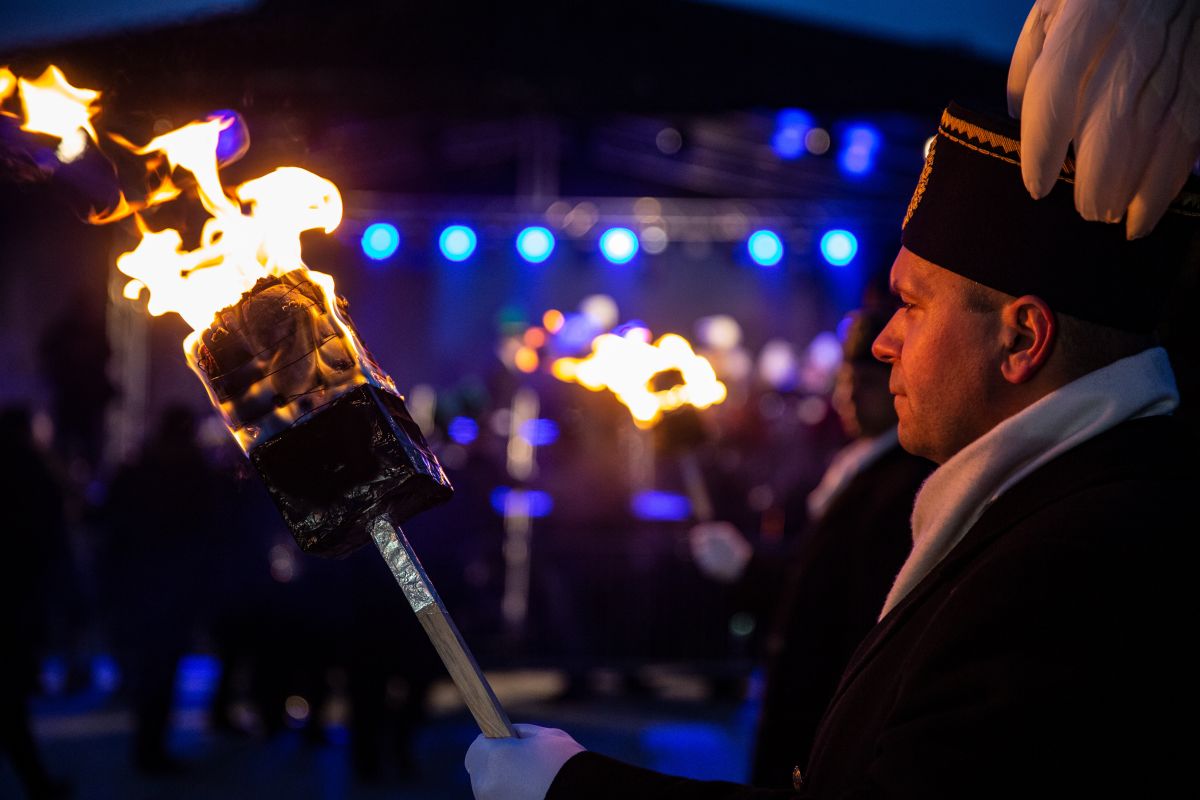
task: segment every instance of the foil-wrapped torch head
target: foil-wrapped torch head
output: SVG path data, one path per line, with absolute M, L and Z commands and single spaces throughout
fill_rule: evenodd
M 263 278 L 234 305 L 218 311 L 212 325 L 190 339 L 189 360 L 230 430 L 252 462 L 300 546 L 308 552 L 333 557 L 345 555 L 370 541 L 368 527 L 373 518 L 387 512 L 397 524 L 450 498 L 453 488 L 389 378 L 370 356 L 331 287 L 323 287 L 317 274 L 301 268 L 277 277 Z

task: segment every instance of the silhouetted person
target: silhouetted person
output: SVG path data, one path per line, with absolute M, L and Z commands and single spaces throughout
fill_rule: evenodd
M 365 548 L 340 564 L 348 602 L 344 607 L 351 618 L 343 622 L 347 649 L 348 689 L 351 706 L 350 747 L 356 777 L 369 783 L 383 778 L 387 755 L 392 755 L 401 778 L 411 777 L 417 768 L 412 753 L 412 736 L 425 717 L 425 702 L 429 687 L 441 670 L 437 657 L 393 578 L 373 548 Z M 403 689 L 401 693 L 389 692 L 389 685 Z M 418 537 L 414 546 L 421 550 L 423 541 Z
M 210 467 L 195 440 L 196 419 L 190 409 L 176 406 L 165 411 L 156 434 L 137 461 L 120 469 L 112 482 L 103 517 L 107 528 L 107 577 L 114 639 L 125 665 L 127 680 L 136 715 L 134 756 L 137 767 L 148 772 L 172 772 L 180 766 L 167 755 L 167 736 L 177 664 L 189 645 L 205 599 L 205 588 L 212 584 L 215 564 L 210 564 L 216 541 L 227 521 L 223 518 L 229 505 L 222 477 Z
M 71 467 L 81 460 L 90 469 L 96 468 L 101 455 L 105 407 L 119 392 L 107 375 L 107 362 L 112 352 L 107 338 L 104 306 L 95 302 L 89 295 L 80 293 L 74 297 L 64 312 L 50 324 L 42 334 L 38 351 L 40 372 L 52 394 L 52 414 L 55 428 L 56 450 Z
M 69 793 L 64 785 L 52 780 L 43 764 L 31 731 L 28 701 L 36 677 L 38 653 L 44 644 L 49 578 L 57 559 L 66 558 L 63 495 L 53 473 L 33 440 L 29 411 L 16 407 L 0 410 L 0 460 L 7 474 L 0 483 L 0 514 L 3 518 L 0 565 L 0 752 L 7 755 L 30 798 L 66 797 Z
M 764 606 L 773 601 L 773 625 L 767 641 L 767 679 L 753 756 L 751 782 L 756 786 L 790 789 L 793 769 L 804 761 L 824 711 L 856 646 L 873 626 L 889 589 L 911 548 L 910 514 L 917 491 L 935 465 L 902 450 L 896 434 L 896 415 L 888 388 L 889 367 L 875 360 L 869 348 L 890 317 L 890 313 L 861 311 L 853 315 L 843 344 L 844 354 L 833 395 L 833 406 L 851 443 L 836 454 L 819 486 L 808 497 L 809 523 L 796 551 L 785 561 L 754 553 L 734 527 L 720 522 L 698 525 L 693 532 L 693 549 L 700 569 L 716 579 L 736 580 Z

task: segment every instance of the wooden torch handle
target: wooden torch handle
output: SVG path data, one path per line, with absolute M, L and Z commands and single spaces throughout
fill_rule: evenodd
M 694 517 L 700 522 L 710 522 L 714 517 L 713 505 L 697 459 L 693 451 L 688 450 L 679 455 L 679 463 Z
M 386 514 L 371 521 L 370 530 L 372 537 L 461 694 L 468 708 L 484 735 L 490 738 L 516 738 L 516 733 L 487 680 L 420 564 L 402 531 Z

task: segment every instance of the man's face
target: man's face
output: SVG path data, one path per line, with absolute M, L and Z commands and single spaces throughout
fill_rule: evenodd
M 889 370 L 886 365 L 871 361 L 855 361 L 842 364 L 838 371 L 832 399 L 832 404 L 839 417 L 846 434 L 852 438 L 878 436 L 896 424 L 896 416 L 889 388 Z
M 902 247 L 891 269 L 891 283 L 902 304 L 871 348 L 875 357 L 891 366 L 890 386 L 899 423 L 899 439 L 906 450 L 941 464 L 990 429 L 1003 417 L 996 415 L 995 393 L 1003 384 L 998 362 L 1001 352 L 999 314 L 971 310 L 967 303 L 970 281 L 924 260 Z

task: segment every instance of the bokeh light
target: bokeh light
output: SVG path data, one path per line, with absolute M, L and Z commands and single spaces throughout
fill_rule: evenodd
M 545 446 L 553 443 L 558 440 L 559 430 L 557 424 L 552 420 L 543 418 L 527 419 L 520 427 L 519 434 L 525 441 L 534 446 Z
M 398 249 L 400 245 L 400 234 L 396 227 L 388 223 L 374 223 L 366 228 L 361 239 L 361 244 L 364 254 L 374 260 L 382 260 L 391 257 Z
M 459 416 L 452 419 L 448 425 L 447 432 L 450 438 L 455 442 L 461 445 L 469 445 L 477 438 L 479 430 L 478 423 L 472 418 L 463 416 Z
M 638 238 L 632 230 L 623 227 L 609 228 L 601 235 L 599 243 L 600 249 L 605 258 L 613 264 L 624 264 L 632 260 L 637 253 L 639 246 Z
M 830 265 L 841 267 L 849 264 L 854 258 L 858 249 L 858 242 L 853 233 L 843 229 L 834 229 L 825 233 L 820 240 L 820 248 L 823 256 Z
M 537 370 L 539 363 L 539 358 L 536 351 L 530 347 L 526 346 L 520 346 L 516 351 L 514 358 L 514 363 L 518 370 L 524 373 L 531 373 Z
M 555 237 L 547 228 L 538 226 L 531 226 L 523 229 L 516 238 L 516 249 L 523 259 L 530 263 L 541 263 L 549 258 L 555 247 Z
M 865 125 L 856 125 L 847 128 L 843 134 L 844 138 L 839 157 L 839 164 L 844 173 L 855 176 L 867 175 L 873 169 L 876 155 L 881 145 L 881 136 L 875 128 Z
M 593 294 L 583 299 L 580 304 L 580 312 L 591 324 L 597 330 L 607 330 L 616 325 L 619 319 L 619 309 L 615 301 L 611 296 L 604 294 Z
M 808 113 L 798 109 L 783 109 L 776 115 L 776 127 L 771 142 L 773 150 L 781 159 L 788 160 L 794 159 L 803 155 L 806 149 L 805 144 L 808 133 L 813 127 L 813 119 Z
M 775 266 L 780 262 L 784 254 L 784 248 L 780 237 L 771 230 L 756 230 L 748 237 L 747 246 L 750 257 L 758 264 L 762 266 Z
M 539 518 L 548 515 L 553 509 L 553 499 L 547 492 L 539 490 L 524 490 L 501 486 L 493 490 L 490 496 L 490 501 L 493 508 L 497 513 L 505 516 L 516 515 L 523 515 L 532 518 Z
M 477 235 L 470 227 L 463 225 L 451 225 L 444 229 L 439 238 L 439 246 L 444 256 L 450 261 L 461 262 L 469 258 L 475 251 L 477 244 Z
M 549 309 L 543 314 L 542 321 L 546 330 L 553 334 L 558 332 L 564 326 L 565 318 L 562 312 L 556 309 Z
M 680 521 L 688 519 L 691 515 L 691 505 L 688 497 L 684 495 L 660 491 L 643 491 L 634 495 L 631 499 L 631 510 L 636 518 L 651 521 Z

